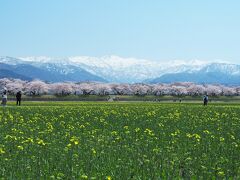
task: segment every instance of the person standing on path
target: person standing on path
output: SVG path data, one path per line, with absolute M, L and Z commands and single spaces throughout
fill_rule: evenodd
M 204 106 L 207 106 L 208 102 L 208 95 L 205 95 L 203 99 Z
M 7 102 L 7 91 L 4 91 L 2 95 L 2 103 L 1 101 L 2 106 L 6 106 Z
M 21 91 L 18 91 L 16 95 L 16 105 L 20 106 L 21 104 L 21 95 L 22 97 Z

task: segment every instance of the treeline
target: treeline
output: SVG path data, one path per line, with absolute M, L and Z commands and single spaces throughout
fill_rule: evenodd
M 44 82 L 40 80 L 26 81 L 21 80 L 17 79 L 12 79 L 4 78 L 0 80 L 0 92 L 5 90 L 11 95 L 15 95 L 18 91 L 22 91 L 23 94 L 31 96 L 48 95 L 56 95 L 60 96 L 73 95 L 137 95 L 141 96 L 148 95 L 163 96 L 161 95 L 182 96 L 186 95 L 191 96 L 197 96 L 207 94 L 211 96 L 240 96 L 240 86 L 228 86 L 217 84 L 197 84 L 189 82 L 180 82 L 168 84 L 150 84 L 138 83 L 134 84 L 120 83 L 122 84 L 114 83 L 85 82 L 76 83 L 72 82 L 50 83 Z

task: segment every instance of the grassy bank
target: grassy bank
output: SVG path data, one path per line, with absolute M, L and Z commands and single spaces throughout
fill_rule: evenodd
M 114 95 L 107 96 L 87 95 L 80 95 L 56 96 L 52 95 L 32 96 L 27 96 L 23 95 L 22 100 L 25 101 L 107 101 L 110 97 L 114 99 L 114 101 L 155 101 L 159 102 L 164 101 L 179 102 L 179 101 L 183 102 L 194 101 L 202 101 L 202 97 L 200 96 L 156 96 L 150 95 L 144 96 L 124 95 L 118 95 L 114 96 Z M 211 101 L 216 102 L 222 102 L 220 101 L 227 102 L 240 102 L 240 96 L 210 96 L 209 99 L 211 103 Z M 11 101 L 15 101 L 15 97 L 14 96 L 10 96 L 7 98 Z

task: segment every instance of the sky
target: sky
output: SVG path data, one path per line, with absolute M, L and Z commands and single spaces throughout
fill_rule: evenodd
M 196 1 L 190 0 L 102 0 L 6 0 L 0 0 L 0 56 L 11 56 L 15 57 L 24 56 L 49 56 L 56 57 L 79 56 L 94 56 L 98 57 L 108 55 L 117 55 L 123 57 L 130 57 L 154 60 L 164 62 L 170 60 L 191 60 L 195 59 L 202 60 L 222 60 L 240 64 L 240 0 L 200 0 Z

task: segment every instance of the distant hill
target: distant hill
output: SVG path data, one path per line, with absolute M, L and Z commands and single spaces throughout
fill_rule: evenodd
M 206 83 L 210 84 L 214 83 L 230 85 L 240 85 L 240 67 L 239 65 L 225 64 L 214 63 L 205 66 L 202 68 L 198 70 L 192 71 L 188 71 L 176 73 L 168 73 L 161 76 L 157 78 L 150 80 L 148 80 L 148 82 L 153 83 L 166 83 L 181 82 L 185 81 L 199 83 Z
M 240 85 L 240 77 L 239 75 L 233 76 L 235 75 L 230 75 L 222 73 L 215 73 L 211 72 L 205 73 L 189 73 L 185 72 L 187 73 L 180 73 L 166 74 L 161 76 L 161 77 L 148 81 L 148 82 L 153 83 L 165 83 L 184 82 L 190 82 L 211 84 L 216 84 L 214 83 L 221 84 L 236 85 Z
M 20 74 L 14 73 L 14 72 L 9 70 L 3 69 L 0 68 L 0 78 L 12 78 L 26 80 L 33 80 L 31 78 L 24 76 Z
M 80 68 L 72 67 L 73 71 L 72 71 L 68 73 L 63 73 L 61 72 L 61 68 L 62 67 L 58 66 L 54 70 L 55 65 L 53 64 L 48 65 L 47 67 L 43 65 L 38 67 L 39 66 L 35 66 L 28 62 L 25 62 L 20 60 L 18 61 L 14 58 L 12 62 L 11 63 L 11 58 L 7 57 L 7 62 L 3 60 L 2 63 L 0 58 L 0 77 L 3 78 L 16 78 L 24 80 L 40 79 L 41 80 L 52 82 L 73 81 L 79 81 L 77 82 L 86 81 L 92 81 L 107 82 L 103 78 L 99 77 L 88 72 Z M 10 64 L 5 64 L 8 63 Z M 53 68 L 48 68 L 51 67 Z

